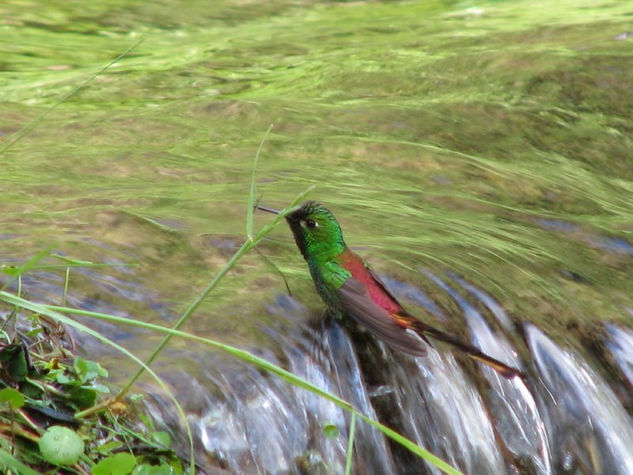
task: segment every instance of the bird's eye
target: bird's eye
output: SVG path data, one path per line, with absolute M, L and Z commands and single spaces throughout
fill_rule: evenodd
M 307 219 L 306 222 L 306 226 L 309 228 L 314 228 L 318 227 L 318 223 L 315 221 L 311 219 Z

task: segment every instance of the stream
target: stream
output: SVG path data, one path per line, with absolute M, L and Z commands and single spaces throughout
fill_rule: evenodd
M 245 217 L 251 178 L 254 172 L 257 196 L 267 207 L 282 208 L 310 185 L 317 186 L 308 198 L 324 203 L 337 217 L 350 247 L 368 261 L 410 313 L 527 372 L 527 381 L 508 380 L 437 343 L 416 359 L 393 351 L 347 321 L 330 318 L 284 222 L 229 272 L 183 327 L 184 331 L 247 350 L 328 390 L 468 474 L 632 474 L 633 470 L 633 77 L 633 5 L 605 0 L 427 1 L 368 2 L 271 0 L 202 0 L 51 2 L 15 0 L 0 5 L 0 265 L 19 265 L 48 248 L 52 254 L 22 276 L 21 292 L 27 298 L 171 327 L 246 239 Z M 184 407 L 195 437 L 195 454 L 200 471 L 212 474 L 342 474 L 345 470 L 351 416 L 331 403 L 209 346 L 174 338 L 153 365 Z M 439 473 L 436 469 L 361 420 L 356 421 L 352 474 L 402 474 Z M 146 376 L 133 388 L 186 456 L 184 429 L 169 398 Z M 145 359 L 163 336 L 130 326 L 75 317 Z M 115 384 L 122 384 L 137 370 L 132 362 L 93 338 L 70 330 L 81 351 L 107 368 Z M 92 263 L 70 269 L 56 255 Z M 255 230 L 269 223 L 270 215 L 255 213 Z M 258 167 L 252 162 L 261 144 Z

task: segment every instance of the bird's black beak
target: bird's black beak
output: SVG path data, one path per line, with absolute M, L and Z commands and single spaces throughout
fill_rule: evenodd
M 279 214 L 280 212 L 280 211 L 267 207 L 256 204 L 255 207 L 255 209 L 275 214 Z

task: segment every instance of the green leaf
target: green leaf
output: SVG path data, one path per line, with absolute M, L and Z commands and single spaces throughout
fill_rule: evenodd
M 12 276 L 16 276 L 19 274 L 20 268 L 14 265 L 2 265 L 0 268 L 1 271 L 7 275 Z
M 162 464 L 158 466 L 155 466 L 147 464 L 141 464 L 136 467 L 133 472 L 133 475 L 172 475 L 176 473 L 172 467 L 168 465 Z
M 131 394 L 127 397 L 129 398 L 131 402 L 136 402 L 140 401 L 144 399 L 144 395 L 143 394 L 135 393 L 133 394 Z
M 44 459 L 48 462 L 55 465 L 71 465 L 77 462 L 80 456 L 84 451 L 84 442 L 74 431 L 66 427 L 60 426 L 51 426 L 40 439 L 39 444 L 40 451 Z
M 42 327 L 38 327 L 26 332 L 26 335 L 30 337 L 33 337 L 37 335 L 43 331 L 43 329 Z
M 1 448 L 0 449 L 0 468 L 13 470 L 16 474 L 27 475 L 38 475 L 38 472 L 31 469 L 15 458 L 13 455 Z
M 49 373 L 50 375 L 55 377 L 55 381 L 60 384 L 68 385 L 70 384 L 77 383 L 77 381 L 73 378 L 72 378 L 65 373 L 64 370 L 57 370 L 55 373 L 51 372 Z
M 136 458 L 132 454 L 126 453 L 119 453 L 117 454 L 106 458 L 100 461 L 99 463 L 92 467 L 92 475 L 129 475 L 136 466 Z
M 19 345 L 11 344 L 12 345 L 7 345 L 0 349 L 0 360 L 3 364 L 2 365 L 12 378 L 17 381 L 23 381 L 28 373 L 27 365 L 23 347 Z
M 152 430 L 154 429 L 154 425 L 152 419 L 147 416 L 146 414 L 142 413 L 141 412 L 138 416 L 141 420 L 147 429 Z
M 74 359 L 73 368 L 80 381 L 84 383 L 89 380 L 95 379 L 100 376 L 103 377 L 108 377 L 108 372 L 96 362 L 90 361 L 80 357 Z
M 21 266 L 18 267 L 13 265 L 6 266 L 2 266 L 2 270 L 4 273 L 13 277 L 16 277 L 24 273 L 35 266 L 38 262 L 49 254 L 53 246 L 54 245 L 49 245 L 47 248 L 41 251 L 36 255 L 28 261 Z
M 171 445 L 171 438 L 169 434 L 167 432 L 163 431 L 156 431 L 151 434 L 153 440 L 163 446 L 168 447 Z
M 33 384 L 27 380 L 21 386 L 21 392 L 25 397 L 34 399 L 38 399 L 42 397 L 42 393 L 43 391 L 41 387 Z
M 331 423 L 326 423 L 323 427 L 323 431 L 326 438 L 330 439 L 334 439 L 338 437 L 339 435 L 339 430 L 337 426 L 335 424 Z
M 25 399 L 23 395 L 17 390 L 12 388 L 7 388 L 0 390 L 0 403 L 7 403 L 14 409 L 20 408 L 24 405 Z
M 70 398 L 72 402 L 76 404 L 80 409 L 83 409 L 92 406 L 95 402 L 97 397 L 97 393 L 95 390 L 82 387 L 74 387 L 66 393 Z
M 64 256 L 57 254 L 52 254 L 51 257 L 53 257 L 63 261 L 67 263 L 79 265 L 85 265 L 89 266 L 94 264 L 95 263 L 91 261 L 75 259 Z
M 88 387 L 85 388 L 90 389 L 91 389 L 100 393 L 102 393 L 106 394 L 110 393 L 110 389 L 107 385 L 97 383 L 93 383 Z
M 9 368 L 10 373 L 16 381 L 23 381 L 28 374 L 28 370 L 25 356 L 24 352 L 20 347 L 21 351 L 17 355 L 15 359 L 11 361 Z

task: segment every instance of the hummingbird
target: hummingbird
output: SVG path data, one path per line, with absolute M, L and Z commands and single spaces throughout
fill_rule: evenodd
M 487 355 L 477 348 L 420 320 L 405 309 L 385 286 L 377 275 L 362 258 L 347 247 L 340 225 L 332 213 L 325 206 L 313 201 L 306 201 L 285 216 L 301 254 L 307 262 L 316 290 L 331 312 L 338 317 L 349 316 L 390 347 L 413 356 L 423 356 L 427 353 L 426 344 L 431 345 L 428 337 L 447 343 L 471 358 L 491 367 L 506 378 L 518 377 L 526 378 L 521 371 Z M 277 214 L 279 211 L 256 204 L 257 209 Z

